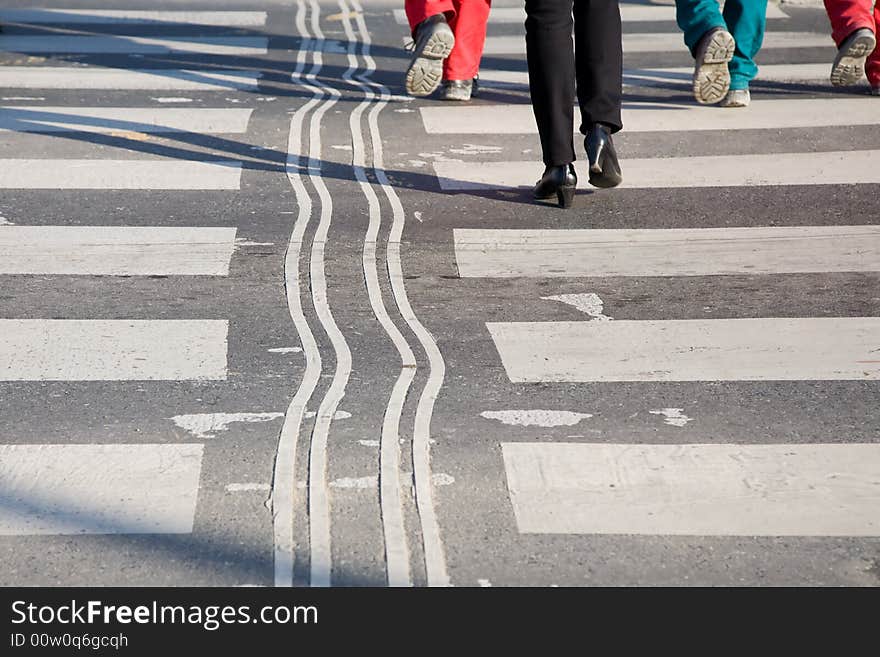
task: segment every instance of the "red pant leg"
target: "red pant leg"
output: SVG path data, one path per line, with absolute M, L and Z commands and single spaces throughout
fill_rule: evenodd
M 866 28 L 876 30 L 875 20 L 872 14 L 872 0 L 824 0 L 825 7 L 832 26 L 832 38 L 838 47 L 855 29 Z
M 447 20 L 454 20 L 456 9 L 453 0 L 405 0 L 405 11 L 407 16 L 411 31 L 414 32 L 416 26 L 428 17 L 441 13 L 446 14 Z
M 484 47 L 491 0 L 455 0 L 457 13 L 454 19 L 450 22 L 455 36 L 455 45 L 450 55 L 445 61 L 443 78 L 447 80 L 466 80 L 471 79 L 477 75 Z
M 866 72 L 868 80 L 872 87 L 876 88 L 880 88 L 880 1 L 875 5 L 873 18 L 875 23 L 874 31 L 878 39 L 878 43 L 875 49 L 866 61 Z

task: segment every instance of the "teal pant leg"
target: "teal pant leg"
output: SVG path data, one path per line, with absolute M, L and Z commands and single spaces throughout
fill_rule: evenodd
M 683 32 L 685 43 L 693 56 L 702 36 L 711 29 L 718 27 L 726 28 L 726 24 L 722 14 L 717 0 L 676 0 L 676 20 L 678 25 Z
M 760 49 L 763 41 L 766 19 L 767 0 L 726 0 L 723 15 L 727 28 L 733 36 L 736 43 L 735 53 L 729 65 L 731 77 L 730 89 L 748 89 L 750 81 L 756 77 L 758 68 L 753 60 Z

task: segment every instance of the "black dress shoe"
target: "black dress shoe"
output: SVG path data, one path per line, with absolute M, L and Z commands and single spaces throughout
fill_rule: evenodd
M 585 146 L 589 163 L 589 183 L 597 187 L 604 188 L 614 187 L 622 183 L 622 173 L 616 153 L 614 149 L 610 133 L 604 125 L 598 123 L 593 125 L 585 139 Z
M 573 165 L 547 166 L 541 178 L 536 184 L 533 194 L 534 198 L 538 200 L 549 199 L 556 195 L 560 207 L 565 208 L 571 207 L 577 183 L 577 177 Z

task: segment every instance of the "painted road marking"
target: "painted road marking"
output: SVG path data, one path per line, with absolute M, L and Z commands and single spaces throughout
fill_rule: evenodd
M 699 106 L 691 103 L 653 102 L 625 102 L 623 108 L 622 119 L 628 133 L 643 132 L 806 128 L 813 127 L 875 125 L 880 119 L 880 110 L 872 97 L 793 99 L 759 99 L 752 103 L 747 112 L 735 112 L 717 106 Z M 532 134 L 536 132 L 534 115 L 530 105 L 522 104 L 453 107 L 419 107 L 426 132 L 434 134 Z
M 235 244 L 236 228 L 214 227 L 150 227 L 80 226 L 4 226 L 0 232 L 0 274 L 65 275 L 116 275 L 121 276 L 186 275 L 227 276 Z
M 147 133 L 187 132 L 192 133 L 245 133 L 253 110 L 234 108 L 168 108 L 162 107 L 142 108 L 92 107 L 91 108 L 24 106 L 1 106 L 0 111 L 0 131 L 33 132 L 65 132 L 69 131 L 110 133 L 128 131 Z
M 621 3 L 620 8 L 622 22 L 675 22 L 675 6 L 658 6 L 627 4 Z M 526 18 L 525 8 L 517 7 L 492 7 L 489 19 L 490 24 L 523 24 Z M 768 19 L 789 18 L 778 6 L 772 3 L 768 3 L 766 16 Z M 408 25 L 405 9 L 394 9 L 394 16 L 397 23 L 401 25 Z
M 184 534 L 192 532 L 197 498 L 203 449 L 202 445 L 137 444 L 115 445 L 97 444 L 45 445 L 0 445 L 0 536 L 71 534 Z
M 260 73 L 230 70 L 207 71 L 180 69 L 106 69 L 59 67 L 28 67 L 2 66 L 0 70 L 0 88 L 15 89 L 137 90 L 173 91 L 256 90 Z
M 880 150 L 857 151 L 847 151 L 707 156 L 672 158 L 651 158 L 624 160 L 621 165 L 624 177 L 623 188 L 679 188 L 776 185 L 842 185 L 880 183 L 880 170 L 875 165 L 880 159 Z M 541 166 L 539 161 L 517 162 L 481 162 L 435 161 L 433 165 L 441 189 L 450 191 L 491 189 L 513 187 L 532 187 L 540 176 Z M 582 162 L 575 165 L 586 180 L 587 173 Z
M 829 74 L 829 67 L 827 63 L 819 64 L 779 64 L 761 65 L 756 80 L 760 82 L 787 83 L 817 83 L 830 87 Z M 623 75 L 623 84 L 627 86 L 648 87 L 667 87 L 671 86 L 691 89 L 692 85 L 693 67 L 683 67 L 625 69 Z M 528 89 L 528 73 L 524 70 L 520 71 L 487 69 L 481 69 L 479 73 L 480 85 L 488 87 Z
M 488 323 L 487 327 L 498 350 L 509 379 L 514 382 L 711 381 L 880 380 L 880 317 L 849 317 L 845 318 L 770 318 L 640 321 L 611 321 Z
M 0 319 L 0 381 L 50 381 L 189 380 L 226 380 L 228 320 L 88 320 Z
M 461 277 L 541 277 L 688 276 L 830 272 L 880 272 L 880 226 L 860 226 L 744 227 L 689 229 L 615 229 L 599 230 L 577 229 L 540 230 L 490 229 L 454 229 L 456 260 Z
M 148 160 L 43 159 L 1 159 L 0 164 L 0 189 L 130 189 L 153 190 L 238 190 L 240 186 L 241 164 L 237 162 L 216 162 Z
M 70 24 L 179 24 L 209 26 L 242 27 L 256 27 L 266 25 L 267 12 L 247 11 L 165 11 L 131 10 L 79 9 L 41 9 L 12 9 L 0 10 L 0 23 L 25 23 L 38 24 L 47 23 Z
M 45 54 L 50 53 L 81 54 L 152 54 L 185 53 L 209 55 L 264 55 L 267 51 L 268 39 L 264 37 L 227 36 L 223 37 L 145 37 L 124 35 L 102 36 L 52 36 L 5 36 L 0 44 L 0 50 L 11 53 Z
M 880 536 L 880 444 L 798 444 L 772 445 L 688 444 L 680 445 L 537 443 L 502 443 L 502 449 L 508 485 L 520 533 L 761 536 Z
M 623 54 L 658 52 L 677 52 L 689 54 L 680 31 L 645 33 L 623 33 Z M 825 47 L 830 51 L 835 45 L 826 33 L 783 31 L 765 32 L 762 49 L 803 48 Z M 525 55 L 526 51 L 524 35 L 487 36 L 484 55 Z

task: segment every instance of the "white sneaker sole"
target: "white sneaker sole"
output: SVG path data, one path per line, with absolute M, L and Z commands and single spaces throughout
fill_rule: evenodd
M 693 78 L 693 94 L 697 102 L 701 104 L 714 104 L 722 100 L 729 90 L 730 80 L 728 65 L 733 56 L 735 48 L 735 42 L 732 35 L 724 30 L 717 30 L 711 36 L 703 51 L 698 52 Z
M 876 38 L 867 30 L 860 34 L 851 36 L 843 43 L 833 64 L 830 78 L 833 86 L 851 86 L 859 83 L 865 74 L 865 61 L 867 57 L 876 47 Z
M 454 45 L 455 41 L 452 31 L 447 28 L 435 31 L 427 41 L 421 51 L 417 51 L 406 72 L 405 83 L 406 92 L 410 95 L 420 97 L 430 95 L 438 88 L 442 80 L 443 60 L 448 57 Z

